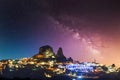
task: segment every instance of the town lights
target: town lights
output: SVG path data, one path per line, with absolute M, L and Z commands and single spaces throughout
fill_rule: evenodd
M 92 66 L 88 66 L 83 64 L 68 64 L 70 65 L 66 65 L 66 69 L 73 71 L 79 72 L 83 72 L 88 73 L 89 72 L 93 72 L 93 67 Z
M 82 76 L 78 76 L 78 78 L 82 78 Z

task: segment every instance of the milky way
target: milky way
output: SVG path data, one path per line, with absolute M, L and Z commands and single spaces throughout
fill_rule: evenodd
M 118 42 L 120 39 L 119 35 L 120 33 L 120 27 L 119 20 L 120 22 L 120 17 L 119 12 L 120 14 L 119 8 L 120 10 L 119 2 L 112 1 L 108 0 L 102 1 L 97 1 L 93 0 L 91 1 L 87 0 L 83 1 L 79 0 L 71 0 L 67 1 L 59 0 L 55 1 L 53 0 L 52 9 L 51 14 L 53 18 L 57 21 L 58 21 L 58 24 L 62 24 L 64 29 L 66 29 L 72 31 L 74 36 L 73 37 L 80 40 L 82 45 L 83 42 L 85 46 L 89 51 L 89 53 L 97 54 L 98 56 L 93 55 L 95 56 L 93 57 L 97 58 L 102 59 L 109 63 L 116 62 L 117 64 L 120 60 L 115 60 L 114 59 L 116 55 L 119 55 L 120 49 L 119 51 L 120 46 L 116 46 L 116 44 L 120 44 L 120 42 Z M 106 56 L 109 55 L 111 56 Z M 112 57 L 113 55 L 114 57 Z M 118 59 L 118 57 L 116 58 Z
M 107 64 L 110 64 L 115 63 L 119 65 L 120 59 L 119 60 L 120 52 L 120 41 L 120 35 L 119 37 L 120 31 L 120 9 L 119 2 L 114 1 L 110 0 L 78 0 L 41 0 L 27 1 L 17 0 L 19 1 L 14 0 L 8 1 L 10 0 L 1 0 L 0 3 L 0 45 L 0 56 L 3 56 L 3 58 L 11 58 L 15 57 L 19 55 L 19 57 L 27 56 L 31 56 L 36 53 L 37 53 L 37 49 L 41 46 L 47 44 L 53 46 L 54 50 L 56 51 L 58 47 L 63 47 L 64 53 L 67 57 L 72 56 L 75 60 L 86 61 L 92 61 L 95 59 L 99 62 Z M 24 55 L 20 54 L 23 53 Z

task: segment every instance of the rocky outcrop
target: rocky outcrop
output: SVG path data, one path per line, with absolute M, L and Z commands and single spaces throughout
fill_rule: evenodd
M 45 60 L 49 61 L 50 60 L 54 60 L 58 62 L 67 62 L 65 61 L 73 62 L 73 59 L 71 57 L 67 59 L 64 55 L 63 52 L 62 48 L 60 47 L 58 50 L 56 56 L 55 54 L 52 47 L 48 45 L 44 46 L 43 46 L 39 48 L 39 53 L 33 56 L 33 58 Z
M 45 46 L 43 46 L 39 48 L 39 53 L 33 56 L 33 58 L 55 58 L 55 55 L 51 46 L 47 45 Z
M 64 56 L 61 46 L 58 50 L 58 51 L 56 55 L 57 61 L 60 62 L 65 62 L 66 61 L 66 57 Z
M 73 62 L 73 60 L 70 56 L 67 60 L 67 61 L 72 62 Z

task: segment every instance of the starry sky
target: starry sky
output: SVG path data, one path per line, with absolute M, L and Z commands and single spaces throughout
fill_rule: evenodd
M 15 59 L 25 57 L 30 57 L 37 53 L 40 46 L 49 45 L 53 47 L 55 54 L 60 46 L 61 48 L 62 46 L 65 56 L 67 57 L 71 57 L 75 60 L 79 60 L 80 62 L 85 61 L 91 61 L 95 60 L 100 63 L 106 64 L 110 64 L 115 63 L 116 65 L 120 65 L 120 6 L 118 1 L 112 0 L 0 0 L 0 59 Z

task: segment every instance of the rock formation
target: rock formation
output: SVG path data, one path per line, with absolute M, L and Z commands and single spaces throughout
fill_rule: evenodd
M 33 56 L 33 58 L 45 60 L 47 61 L 52 60 L 59 62 L 64 62 L 68 61 L 72 62 L 73 60 L 71 57 L 67 59 L 64 55 L 63 52 L 62 48 L 60 47 L 57 52 L 57 54 L 55 54 L 52 47 L 48 45 L 44 46 L 43 46 L 39 48 L 39 53 Z
M 66 61 L 66 57 L 64 56 L 61 46 L 58 50 L 58 51 L 56 55 L 57 61 L 60 62 L 65 62 Z
M 67 60 L 67 61 L 72 62 L 73 62 L 73 60 L 70 56 Z
M 51 46 L 47 45 L 45 46 L 43 46 L 39 48 L 39 53 L 33 56 L 33 58 L 55 58 L 55 55 Z

